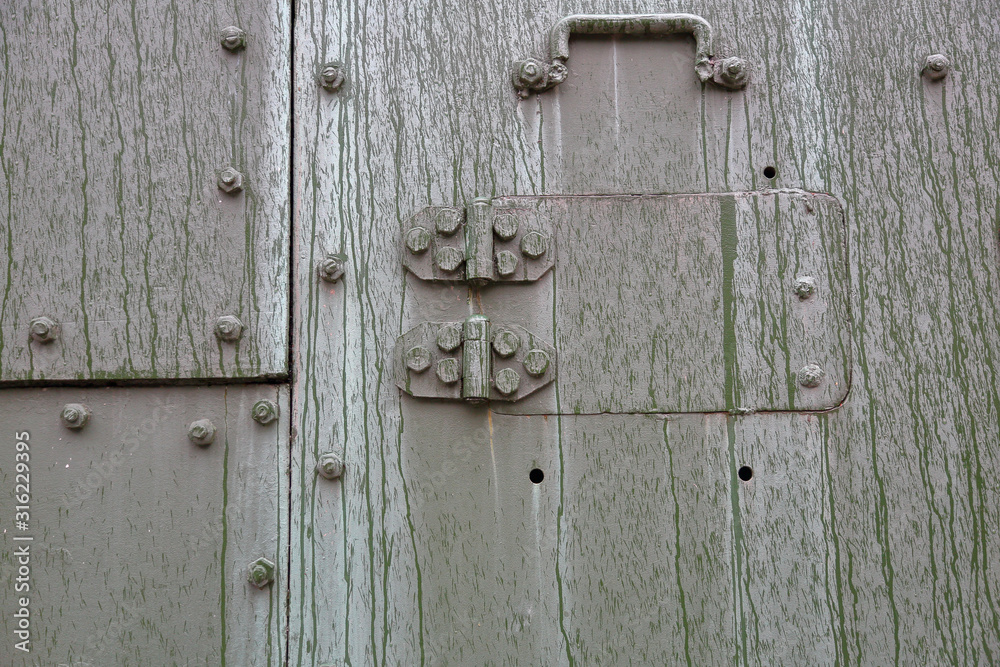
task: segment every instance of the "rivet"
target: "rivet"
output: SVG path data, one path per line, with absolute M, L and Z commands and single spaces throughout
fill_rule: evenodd
M 446 324 L 439 329 L 436 337 L 436 341 L 439 348 L 446 352 L 450 352 L 456 349 L 461 345 L 462 339 L 462 326 L 459 322 L 454 324 Z
M 214 328 L 215 335 L 219 340 L 227 342 L 236 342 L 242 335 L 245 326 L 237 316 L 226 315 L 218 318 Z
M 518 263 L 518 257 L 512 252 L 504 250 L 497 253 L 496 259 L 496 263 L 498 274 L 505 277 L 513 275 L 516 270 Z
M 515 332 L 507 330 L 501 330 L 494 336 L 492 344 L 495 352 L 500 356 L 504 358 L 510 358 L 519 348 L 521 343 L 520 338 Z
M 213 442 L 216 435 L 216 429 L 213 423 L 207 419 L 201 419 L 193 422 L 189 425 L 188 434 L 188 438 L 195 444 L 201 446 L 208 446 Z
M 81 429 L 88 423 L 91 413 L 87 407 L 81 404 L 73 403 L 65 405 L 60 416 L 62 423 L 66 428 L 73 429 Z
M 825 371 L 819 366 L 815 364 L 808 364 L 798 371 L 797 376 L 798 383 L 802 386 L 808 388 L 814 388 L 819 386 L 825 375 Z
M 316 472 L 321 476 L 327 479 L 331 480 L 339 478 L 343 474 L 344 464 L 341 458 L 332 452 L 326 452 L 320 456 L 315 467 Z
M 549 355 L 542 349 L 535 348 L 529 351 L 525 356 L 523 363 L 526 371 L 532 376 L 537 377 L 544 375 L 548 368 L 550 363 Z
M 430 232 L 425 228 L 421 226 L 417 226 L 410 229 L 406 234 L 405 241 L 407 249 L 414 254 L 421 254 L 427 250 L 430 244 L 431 238 Z
M 436 375 L 444 384 L 453 384 L 462 378 L 462 368 L 457 358 L 449 357 L 438 362 L 436 368 Z
M 273 562 L 265 558 L 259 558 L 248 566 L 248 579 L 249 583 L 260 589 L 265 588 L 273 582 L 274 576 L 275 566 Z
M 465 261 L 465 254 L 458 248 L 449 246 L 441 248 L 436 252 L 434 257 L 435 263 L 440 269 L 446 272 L 452 272 L 457 270 Z
M 218 179 L 218 187 L 223 191 L 229 194 L 236 194 L 243 190 L 243 175 L 239 171 L 232 167 L 226 167 L 219 172 Z
M 946 77 L 950 69 L 950 60 L 944 54 L 934 54 L 927 56 L 922 73 L 928 79 L 934 81 L 940 80 Z
M 251 413 L 253 419 L 261 425 L 266 425 L 272 423 L 278 418 L 279 412 L 278 406 L 272 401 L 267 399 L 260 399 L 252 406 Z
M 419 373 L 425 371 L 429 368 L 431 363 L 430 358 L 430 352 L 426 347 L 418 345 L 410 348 L 405 354 L 405 362 L 407 367 L 412 371 Z
M 321 280 L 325 282 L 334 283 L 340 280 L 343 276 L 345 271 L 344 266 L 346 258 L 342 255 L 336 254 L 329 254 L 317 265 L 317 274 Z
M 738 57 L 728 57 L 723 59 L 719 65 L 719 75 L 722 82 L 725 86 L 732 88 L 738 88 L 744 86 L 749 70 L 746 61 Z
M 522 237 L 520 245 L 521 252 L 526 256 L 533 259 L 539 258 L 546 252 L 548 244 L 548 239 L 539 232 L 529 232 Z
M 462 213 L 460 210 L 446 209 L 438 212 L 435 219 L 435 225 L 438 232 L 443 235 L 450 236 L 457 232 L 461 225 L 462 217 Z
M 494 217 L 493 226 L 494 233 L 502 240 L 509 241 L 515 237 L 519 229 L 519 220 L 515 214 L 508 212 L 501 212 Z
M 246 32 L 236 26 L 229 26 L 222 29 L 220 33 L 220 39 L 221 45 L 229 51 L 234 52 L 245 48 L 246 44 Z
M 498 391 L 504 395 L 509 395 L 517 391 L 519 387 L 521 379 L 520 375 L 514 370 L 510 368 L 505 368 L 498 371 L 495 377 L 495 385 Z
M 341 64 L 336 62 L 331 62 L 323 65 L 319 75 L 319 81 L 321 86 L 329 92 L 335 92 L 341 88 L 345 81 L 345 76 Z
M 816 287 L 816 283 L 814 278 L 810 276 L 803 276 L 796 280 L 793 286 L 793 290 L 800 300 L 807 300 L 815 293 Z
M 32 319 L 29 323 L 29 330 L 31 338 L 37 342 L 45 344 L 54 341 L 58 336 L 59 330 L 58 326 L 54 321 L 47 317 L 42 316 Z

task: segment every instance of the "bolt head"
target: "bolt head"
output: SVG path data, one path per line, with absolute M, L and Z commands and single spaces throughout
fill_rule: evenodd
M 244 325 L 238 317 L 227 315 L 218 318 L 214 328 L 215 336 L 220 340 L 226 342 L 235 342 L 241 337 L 244 329 Z
M 346 258 L 342 255 L 334 254 L 329 254 L 317 265 L 317 273 L 320 279 L 325 282 L 334 283 L 339 281 L 343 276 L 345 272 L 345 262 Z
M 727 57 L 720 62 L 718 68 L 719 77 L 718 81 L 728 88 L 734 89 L 743 87 L 746 83 L 749 72 L 749 67 L 747 63 L 744 59 L 737 57 Z
M 266 425 L 275 421 L 278 417 L 279 411 L 278 407 L 273 401 L 266 399 L 260 399 L 252 407 L 251 412 L 252 418 L 258 423 L 262 425 Z
M 208 446 L 214 441 L 216 434 L 216 429 L 213 423 L 207 419 L 201 419 L 193 422 L 189 425 L 188 434 L 188 438 L 195 444 L 201 446 Z
M 793 286 L 793 290 L 800 300 L 807 300 L 816 292 L 816 284 L 815 279 L 810 276 L 803 276 L 796 280 Z
M 275 567 L 274 563 L 268 559 L 264 558 L 259 558 L 248 566 L 248 582 L 259 589 L 265 588 L 273 582 Z
M 819 366 L 815 364 L 808 364 L 798 371 L 797 376 L 798 383 L 805 388 L 814 388 L 820 385 L 825 375 L 825 371 Z
M 504 277 L 508 277 L 514 274 L 517 268 L 518 262 L 518 257 L 512 252 L 504 250 L 497 253 L 496 258 L 496 265 L 498 274 Z
M 435 226 L 438 232 L 445 236 L 450 236 L 456 233 L 461 226 L 462 218 L 462 211 L 454 209 L 445 209 L 438 212 L 435 219 Z
M 519 89 L 526 88 L 532 88 L 544 82 L 546 67 L 539 61 L 532 58 L 514 62 L 513 80 L 515 87 Z
M 528 374 L 535 377 L 539 377 L 545 374 L 549 367 L 550 363 L 549 355 L 542 349 L 535 348 L 529 351 L 525 356 L 523 363 L 524 367 Z
M 87 407 L 81 404 L 73 403 L 65 405 L 60 416 L 62 423 L 66 428 L 73 429 L 81 429 L 88 423 L 91 413 Z
M 421 226 L 417 226 L 412 228 L 406 233 L 405 242 L 407 249 L 413 254 L 422 254 L 429 248 L 431 240 L 431 234 L 427 229 Z
M 236 194 L 243 190 L 243 175 L 239 171 L 232 167 L 227 167 L 219 172 L 218 179 L 218 187 L 223 191 L 229 194 Z
M 933 54 L 928 56 L 925 60 L 923 71 L 924 76 L 928 79 L 934 81 L 940 80 L 946 77 L 950 69 L 950 60 L 944 54 Z
M 419 373 L 426 371 L 431 366 L 430 352 L 426 347 L 418 345 L 410 348 L 405 354 L 405 364 L 411 371 Z
M 341 458 L 332 452 L 326 452 L 321 455 L 318 460 L 315 468 L 317 473 L 324 478 L 331 480 L 339 478 L 343 474 L 344 464 Z
M 339 63 L 332 62 L 324 65 L 321 69 L 319 76 L 320 85 L 329 92 L 335 92 L 341 88 L 345 81 L 345 76 L 342 68 Z
M 436 367 L 436 374 L 439 380 L 446 384 L 452 384 L 458 381 L 462 378 L 462 369 L 458 359 L 451 357 L 440 360 Z
M 54 321 L 47 317 L 42 316 L 32 319 L 29 323 L 29 330 L 31 338 L 38 343 L 46 344 L 55 340 L 58 336 L 59 331 L 57 325 Z
M 245 48 L 246 44 L 246 32 L 236 26 L 229 26 L 220 30 L 220 42 L 223 47 L 232 52 Z
M 456 247 L 448 246 L 439 249 L 434 255 L 435 263 L 441 270 L 448 272 L 454 272 L 465 262 L 465 256 L 463 251 Z
M 519 348 L 521 342 L 520 338 L 515 332 L 507 330 L 501 330 L 495 334 L 492 344 L 495 352 L 501 357 L 508 358 L 514 355 Z
M 532 259 L 537 259 L 543 256 L 547 250 L 548 246 L 548 238 L 538 232 L 529 232 L 522 237 L 520 245 L 521 252 L 526 256 Z
M 519 229 L 520 223 L 518 218 L 513 212 L 501 212 L 494 217 L 493 224 L 493 229 L 498 238 L 508 241 L 515 237 Z
M 510 368 L 505 368 L 497 371 L 494 381 L 495 387 L 501 394 L 506 396 L 515 393 L 519 387 L 521 379 L 520 375 L 514 370 Z
M 453 324 L 446 324 L 439 329 L 436 336 L 436 341 L 439 348 L 446 352 L 451 352 L 458 348 L 462 342 L 462 325 L 458 323 Z

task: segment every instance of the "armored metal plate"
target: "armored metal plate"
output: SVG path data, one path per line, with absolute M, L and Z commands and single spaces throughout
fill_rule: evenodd
M 577 413 L 735 412 L 830 409 L 843 402 L 850 384 L 850 324 L 843 212 L 835 198 L 795 190 L 749 193 L 631 196 L 511 197 L 500 201 L 533 208 L 550 223 L 560 255 L 551 278 L 532 288 L 493 288 L 483 299 L 484 311 L 551 337 L 560 360 L 557 382 L 522 402 L 497 409 L 524 414 Z
M 290 11 L 280 3 L 241 4 L 239 15 L 181 8 L 165 12 L 160 3 L 140 2 L 113 10 L 94 5 L 4 8 L 3 19 L 5 60 L 13 65 L 5 73 L 4 133 L 0 148 L 6 179 L 0 182 L 0 272 L 7 287 L 0 294 L 0 383 L 30 383 L 38 381 L 285 377 L 287 371 L 289 281 Z M 213 333 L 219 316 L 237 316 L 246 327 L 236 343 L 220 342 Z M 220 29 L 237 23 L 246 34 L 246 47 L 232 52 L 221 45 Z M 30 338 L 31 321 L 46 316 L 58 329 L 55 339 L 45 344 Z M 242 190 L 223 191 L 219 176 L 229 166 L 241 172 Z M 49 54 L 46 66 L 22 66 L 37 60 L 41 48 Z
M 230 387 L 8 389 L 2 392 L 0 472 L 4 514 L 2 564 L 9 584 L 0 588 L 4 632 L 0 652 L 13 664 L 43 664 L 136 665 L 281 665 L 285 633 L 285 579 L 277 573 L 272 584 L 259 590 L 248 583 L 248 566 L 262 556 L 275 564 L 278 573 L 286 569 L 285 544 L 281 527 L 287 518 L 288 388 L 265 385 Z M 26 453 L 30 491 L 25 527 L 15 523 L 17 482 L 16 455 Z M 32 636 L 32 653 L 14 650 L 19 597 L 27 597 Z M 61 413 L 66 403 L 86 405 L 91 415 L 85 427 L 74 431 L 61 424 Z M 208 418 L 217 429 L 213 443 L 199 447 L 188 439 L 189 423 Z M 278 406 L 278 419 L 262 426 L 250 416 L 253 405 L 264 398 Z M 15 590 L 14 574 L 22 564 L 16 550 L 28 546 L 28 589 Z

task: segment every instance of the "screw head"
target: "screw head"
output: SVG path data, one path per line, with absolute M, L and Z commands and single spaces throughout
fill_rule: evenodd
M 825 371 L 819 366 L 815 364 L 808 364 L 798 371 L 797 376 L 798 383 L 805 388 L 814 388 L 819 386 L 825 375 Z
M 422 254 L 428 249 L 431 241 L 431 234 L 427 229 L 421 226 L 417 226 L 412 228 L 406 233 L 405 242 L 407 249 L 413 254 Z
M 239 171 L 232 167 L 226 167 L 219 172 L 218 179 L 218 188 L 229 194 L 236 194 L 243 190 L 243 175 Z
M 537 259 L 544 255 L 548 246 L 548 238 L 538 232 L 529 232 L 522 237 L 520 245 L 521 252 L 526 256 L 532 259 Z
M 245 326 L 237 316 L 226 315 L 218 318 L 214 328 L 215 336 L 220 340 L 226 342 L 236 342 L 242 335 Z
M 220 42 L 223 47 L 232 52 L 245 48 L 246 44 L 246 32 L 236 26 L 229 26 L 224 28 L 220 32 Z
M 338 254 L 329 254 L 317 265 L 317 274 L 322 281 L 332 283 L 338 282 L 343 277 L 345 270 L 345 264 L 346 256 Z
M 335 92 L 341 88 L 345 81 L 345 75 L 340 63 L 334 62 L 323 64 L 319 76 L 319 81 L 321 86 L 329 92 Z
M 273 401 L 266 399 L 260 399 L 252 406 L 251 413 L 253 419 L 261 425 L 266 425 L 275 421 L 278 417 L 279 411 L 278 407 Z
M 435 225 L 438 232 L 443 235 L 450 236 L 456 233 L 461 226 L 462 218 L 462 211 L 453 209 L 446 209 L 438 212 L 435 219 Z
M 259 589 L 265 588 L 273 582 L 275 567 L 274 563 L 268 559 L 264 558 L 259 558 L 248 566 L 248 582 Z
M 737 57 L 727 57 L 722 60 L 719 65 L 719 76 L 723 84 L 730 88 L 738 88 L 745 85 L 749 70 L 748 64 L 744 59 Z
M 341 458 L 332 452 L 326 452 L 321 455 L 318 460 L 315 468 L 317 473 L 324 478 L 331 480 L 339 478 L 343 474 L 344 464 Z
M 88 423 L 91 413 L 87 407 L 81 404 L 73 403 L 65 405 L 60 416 L 62 423 L 66 428 L 73 429 L 81 429 Z
M 214 441 L 216 434 L 216 429 L 213 423 L 207 419 L 201 419 L 193 422 L 189 425 L 188 434 L 188 438 L 195 444 L 201 446 L 208 446 Z
M 518 263 L 518 257 L 512 252 L 504 250 L 497 253 L 496 260 L 497 271 L 500 276 L 509 277 L 515 273 Z
M 431 363 L 429 350 L 426 347 L 418 345 L 410 348 L 405 354 L 405 364 L 410 370 L 419 373 L 424 372 L 429 368 Z
M 436 252 L 434 257 L 436 265 L 442 270 L 446 272 L 454 272 L 464 263 L 465 259 L 464 253 L 460 248 L 448 246 L 441 248 Z
M 928 79 L 934 81 L 940 80 L 946 77 L 950 69 L 950 60 L 944 54 L 933 54 L 926 57 L 922 73 Z
M 796 280 L 793 286 L 793 290 L 800 300 L 807 300 L 816 292 L 816 283 L 814 278 L 810 276 L 803 276 Z
M 501 212 L 494 217 L 493 226 L 494 233 L 502 240 L 509 241 L 515 237 L 519 229 L 519 221 L 516 215 L 510 212 Z
M 505 396 L 516 392 L 519 387 L 521 379 L 520 375 L 514 370 L 510 368 L 504 368 L 497 372 L 495 378 L 494 383 L 498 391 Z
M 519 348 L 521 343 L 520 338 L 515 332 L 507 330 L 501 330 L 495 334 L 492 343 L 494 351 L 500 356 L 504 358 L 510 358 Z
M 528 374 L 537 377 L 542 376 L 548 370 L 550 363 L 549 355 L 542 349 L 535 348 L 529 351 L 525 356 L 523 363 L 524 367 Z
M 46 344 L 55 340 L 58 336 L 59 331 L 58 326 L 54 321 L 47 317 L 42 316 L 32 319 L 29 323 L 29 330 L 31 338 L 38 343 Z
M 457 358 L 449 357 L 438 362 L 436 369 L 436 375 L 444 384 L 453 384 L 462 378 L 462 368 Z
M 439 348 L 446 352 L 450 352 L 458 348 L 462 341 L 462 325 L 458 323 L 443 325 L 437 332 L 436 341 Z

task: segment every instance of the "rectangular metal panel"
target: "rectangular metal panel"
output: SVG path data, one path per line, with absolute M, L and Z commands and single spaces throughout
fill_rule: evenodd
M 289 266 L 289 162 L 290 10 L 285 0 L 267 0 L 244 5 L 140 2 L 107 6 L 49 0 L 38 3 L 5 3 L 0 11 L 5 61 L 0 157 L 6 176 L 0 184 L 0 271 L 6 286 L 0 294 L 0 382 L 107 379 L 280 377 L 287 373 Z M 246 327 L 238 343 L 222 342 L 212 333 L 220 316 L 237 316 Z M 46 316 L 57 328 L 55 340 L 44 344 L 29 337 L 32 320 Z M 246 31 L 246 48 L 224 49 L 219 31 L 230 25 Z M 242 173 L 242 192 L 224 192 L 217 180 L 227 166 Z
M 175 665 L 280 665 L 285 640 L 285 533 L 281 527 L 287 515 L 288 391 L 283 387 L 255 385 L 240 387 L 115 388 L 94 389 L 13 389 L 0 393 L 0 510 L 4 515 L 2 567 L 10 575 L 1 590 L 3 637 L 0 652 L 10 664 Z M 15 523 L 16 454 L 28 452 L 30 494 L 25 527 Z M 29 599 L 31 654 L 14 649 L 20 596 Z M 259 590 L 248 582 L 248 565 L 263 556 L 278 568 L 273 583 Z M 61 412 L 67 403 L 84 404 L 92 414 L 84 427 L 75 431 L 61 425 Z M 196 446 L 187 436 L 190 422 L 208 418 L 216 428 L 214 443 Z M 30 547 L 28 590 L 16 591 L 13 576 L 21 565 L 15 551 L 24 544 Z M 279 419 L 262 426 L 251 417 L 251 407 L 262 398 L 278 406 Z

